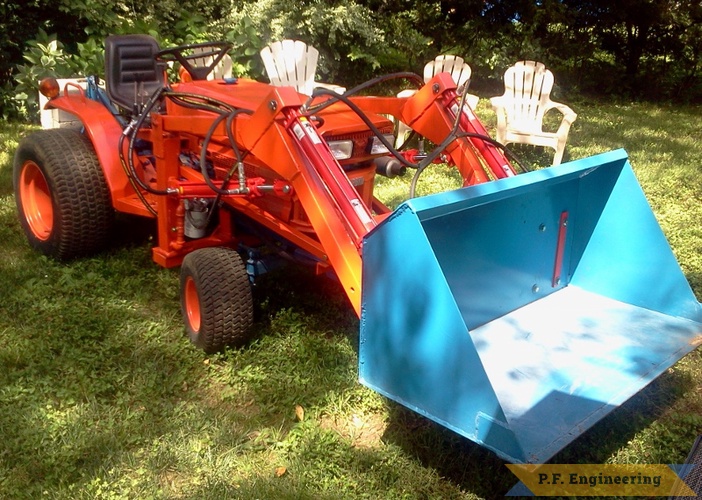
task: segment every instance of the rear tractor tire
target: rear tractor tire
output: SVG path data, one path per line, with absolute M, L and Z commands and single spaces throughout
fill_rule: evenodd
M 114 220 L 114 213 L 110 193 L 97 157 L 89 139 L 78 131 L 69 129 L 41 130 L 27 137 L 20 144 L 14 156 L 13 182 L 16 202 L 21 225 L 31 246 L 46 255 L 63 261 L 94 254 L 103 249 L 109 239 Z
M 182 264 L 180 277 L 181 309 L 186 330 L 191 342 L 208 353 L 220 352 L 226 346 L 241 346 L 252 338 L 253 312 L 253 300 L 250 282 L 245 265 L 239 254 L 231 249 L 216 247 L 196 250 L 186 255 Z

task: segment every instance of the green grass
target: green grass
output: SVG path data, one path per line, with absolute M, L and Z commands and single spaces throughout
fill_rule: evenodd
M 115 498 L 269 499 L 407 498 L 492 498 L 502 496 L 517 480 L 493 454 L 362 387 L 356 380 L 358 322 L 341 289 L 333 283 L 290 268 L 268 275 L 255 288 L 257 303 L 256 338 L 248 347 L 209 357 L 187 343 L 179 313 L 177 270 L 163 270 L 151 262 L 149 234 L 126 221 L 122 230 L 122 242 L 104 254 L 65 265 L 31 252 L 18 225 L 12 192 L 11 167 L 13 150 L 28 128 L 4 123 L 0 130 L 0 382 L 0 498 L 110 499 Z M 574 159 L 623 147 L 693 289 L 702 297 L 702 183 L 700 179 L 702 148 L 697 142 L 699 109 L 638 104 L 618 105 L 582 102 L 571 105 L 580 114 L 571 131 L 567 156 Z M 681 463 L 702 427 L 702 361 L 695 351 L 553 458 L 552 463 Z M 431 168 L 420 178 L 420 193 L 452 187 L 456 181 L 441 167 Z M 382 183 L 383 196 L 395 203 L 406 195 L 407 179 Z M 515 148 L 533 164 L 548 164 L 551 154 L 530 148 Z M 483 102 L 479 110 L 489 127 L 494 119 Z

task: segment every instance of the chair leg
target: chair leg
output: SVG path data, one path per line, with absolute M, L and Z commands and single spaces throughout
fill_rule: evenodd
M 554 166 L 559 165 L 562 161 L 564 155 L 565 147 L 565 141 L 558 141 L 558 142 L 552 165 Z

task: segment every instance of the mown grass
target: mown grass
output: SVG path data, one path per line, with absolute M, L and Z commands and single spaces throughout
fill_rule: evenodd
M 493 454 L 360 386 L 356 380 L 358 322 L 342 292 L 334 283 L 290 268 L 270 274 L 257 284 L 257 336 L 250 346 L 209 357 L 187 343 L 179 315 L 177 270 L 163 270 L 151 262 L 149 230 L 126 220 L 112 250 L 95 257 L 62 265 L 30 251 L 17 221 L 12 191 L 11 160 L 18 138 L 30 128 L 4 123 L 0 128 L 0 439 L 0 498 L 243 498 L 317 498 L 492 498 L 502 496 L 517 480 Z M 634 169 L 684 271 L 697 295 L 702 297 L 702 185 L 700 175 L 702 148 L 696 143 L 699 109 L 673 108 L 649 104 L 618 105 L 582 102 L 572 104 L 580 115 L 571 132 L 568 153 L 571 160 L 622 147 L 629 152 Z M 702 427 L 702 362 L 695 351 L 553 458 L 552 463 L 681 463 Z M 453 183 L 437 166 L 420 179 L 420 191 Z M 514 148 L 534 164 L 549 163 L 550 154 L 527 148 Z M 405 192 L 406 183 L 381 186 L 390 198 Z M 494 119 L 483 101 L 479 110 L 489 127 Z

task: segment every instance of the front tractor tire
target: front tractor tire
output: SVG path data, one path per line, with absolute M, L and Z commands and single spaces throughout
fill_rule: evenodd
M 108 241 L 114 220 L 114 213 L 109 190 L 97 157 L 89 139 L 78 131 L 69 129 L 41 130 L 28 136 L 20 144 L 14 156 L 13 182 L 16 202 L 21 225 L 31 246 L 46 255 L 63 261 L 94 254 L 101 250 Z
M 239 254 L 231 249 L 216 247 L 196 250 L 186 255 L 182 263 L 180 278 L 181 308 L 186 330 L 191 342 L 208 353 L 220 352 L 226 346 L 239 346 L 245 344 L 252 337 L 253 313 L 253 300 L 250 282 L 245 265 Z

